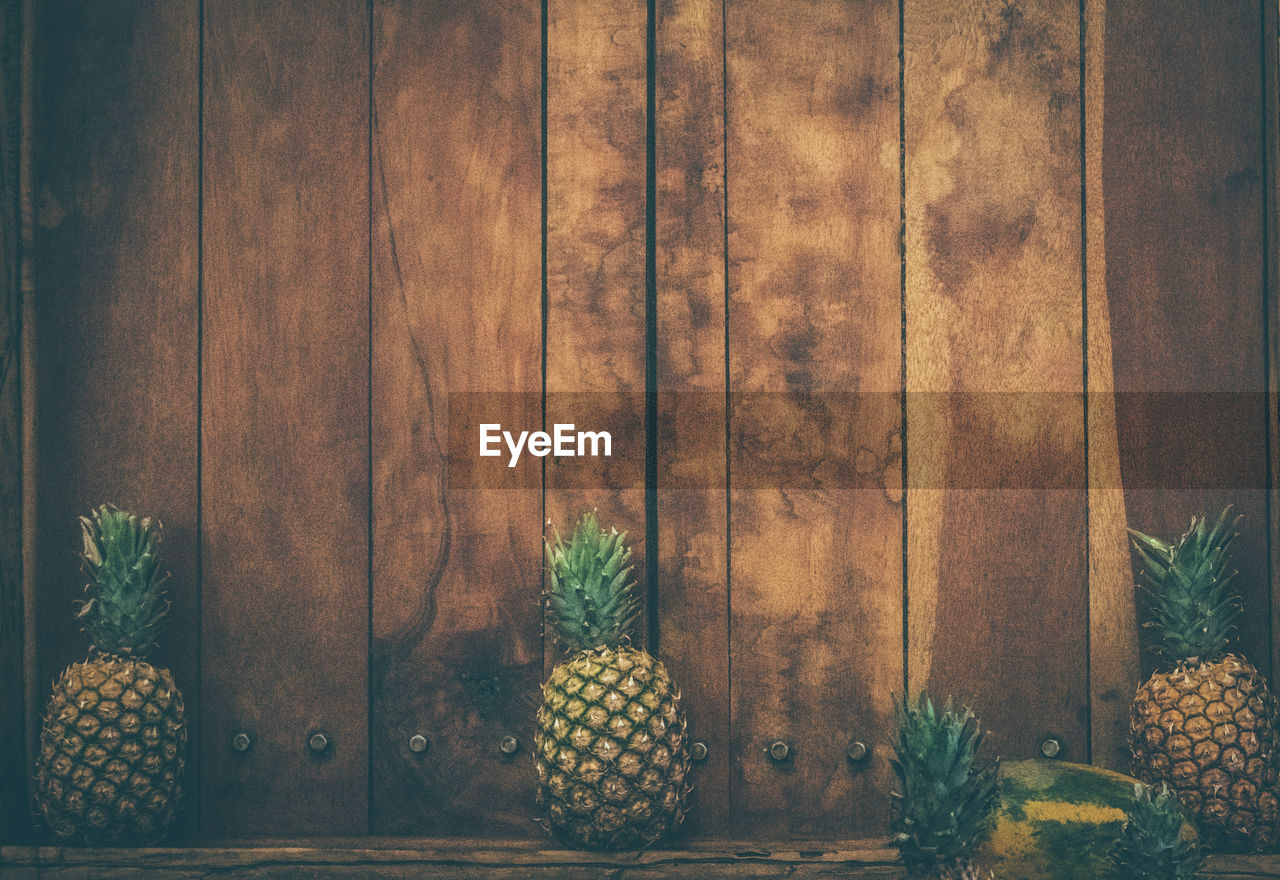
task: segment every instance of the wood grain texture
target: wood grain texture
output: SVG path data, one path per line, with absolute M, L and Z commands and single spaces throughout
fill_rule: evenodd
M 374 69 L 373 498 L 372 827 L 375 832 L 475 833 L 491 837 L 531 834 L 535 777 L 528 762 L 542 661 L 540 594 L 541 489 L 536 481 L 524 488 L 461 488 L 449 480 L 449 420 L 465 421 L 462 401 L 489 402 L 482 392 L 521 392 L 524 404 L 491 417 L 511 429 L 538 429 L 541 393 L 541 11 L 538 3 L 380 1 L 374 5 Z M 497 748 L 504 735 L 513 733 L 527 746 L 510 759 Z M 419 732 L 431 743 L 426 753 L 412 753 L 406 743 Z M 475 457 L 479 426 L 468 421 L 470 442 L 460 455 Z
M 1088 747 L 1086 500 L 1084 477 L 1078 5 L 1064 0 L 950 3 L 910 0 L 905 4 L 906 352 L 908 402 L 909 689 L 952 695 L 973 706 L 991 732 L 990 749 L 1009 758 L 1034 755 L 1046 734 L 1060 739 L 1070 760 L 1085 760 Z
M 1280 471 L 1280 389 L 1280 4 L 1263 3 L 1263 20 L 1264 166 L 1266 170 L 1264 205 L 1266 227 L 1266 288 L 1264 293 L 1267 312 L 1267 392 L 1269 524 L 1270 572 L 1270 625 L 1272 633 L 1280 632 L 1280 556 L 1276 553 L 1280 545 L 1280 487 L 1276 484 Z M 1280 669 L 1280 641 L 1271 639 L 1271 656 L 1272 670 Z
M 21 64 L 24 74 L 20 91 L 19 179 L 18 184 L 20 208 L 20 259 L 19 264 L 22 332 L 20 344 L 21 444 L 23 459 L 21 481 L 22 526 L 21 530 L 23 629 L 23 668 L 25 731 L 25 767 L 34 767 L 41 721 L 38 706 L 38 675 L 36 597 L 38 589 L 35 564 L 38 554 L 36 519 L 37 459 L 35 355 L 36 327 L 34 265 L 36 215 L 34 194 L 35 34 L 34 7 L 30 0 L 23 0 L 24 24 L 21 41 Z M 27 791 L 34 782 L 27 777 Z
M 24 11 L 22 0 L 0 1 L 0 706 L 10 707 L 0 720 L 0 840 L 19 842 L 28 836 L 26 751 L 25 674 L 22 533 L 22 487 L 23 473 L 21 372 L 22 306 L 20 161 L 23 89 L 31 72 L 23 69 Z
M 272 864 L 235 870 L 218 874 L 231 880 L 314 880 L 318 875 L 330 880 L 532 880 L 598 880 L 602 875 L 599 865 L 584 866 L 552 864 L 535 867 L 522 866 L 512 868 L 489 865 L 425 865 L 412 861 L 404 865 L 332 866 L 325 864 Z M 675 860 L 657 868 L 649 866 L 610 868 L 607 876 L 612 880 L 676 880 L 692 876 L 713 880 L 717 878 L 798 880 L 838 877 L 903 879 L 902 870 L 891 866 L 833 866 L 829 863 L 757 862 L 742 860 L 725 865 L 703 860 Z M 16 868 L 11 880 L 135 880 L 136 867 L 92 865 L 88 867 L 68 867 Z M 149 880 L 196 880 L 208 876 L 203 869 L 160 869 L 148 873 Z
M 210 0 L 204 4 L 203 574 L 204 825 L 225 834 L 367 831 L 368 498 L 368 42 L 366 5 L 348 0 L 264 4 Z M 310 754 L 305 741 L 313 728 L 325 728 L 332 743 L 321 757 Z M 229 749 L 230 736 L 239 727 L 252 731 L 254 746 L 242 755 Z
M 730 744 L 727 536 L 724 224 L 723 5 L 707 0 L 673 0 L 656 4 L 655 100 L 657 296 L 658 488 L 659 587 L 657 601 L 662 656 L 682 690 L 691 740 L 708 744 L 708 759 L 695 766 L 692 811 L 685 824 L 685 837 L 722 835 L 728 831 Z
M 1240 647 L 1266 674 L 1271 655 L 1268 556 L 1265 448 L 1264 218 L 1261 22 L 1259 4 L 1202 5 L 1186 1 L 1164 6 L 1109 2 L 1106 23 L 1107 100 L 1102 172 L 1107 214 L 1106 269 L 1121 463 L 1129 525 L 1152 534 L 1173 538 L 1185 531 L 1191 516 L 1232 503 L 1246 517 L 1233 559 L 1247 612 L 1240 624 Z M 1144 676 L 1157 661 L 1149 649 L 1143 652 Z
M 1084 96 L 1085 256 L 1087 392 L 1089 543 L 1089 616 L 1090 760 L 1097 765 L 1127 772 L 1129 765 L 1128 712 L 1140 675 L 1136 597 L 1129 559 L 1129 545 L 1116 420 L 1112 357 L 1113 345 L 1106 288 L 1105 211 L 1102 170 L 1105 93 L 1106 0 L 1086 0 L 1084 7 Z
M 622 880 L 681 878 L 802 878 L 815 877 L 902 878 L 894 851 L 885 848 L 882 841 L 852 841 L 800 850 L 793 844 L 719 842 L 705 847 L 621 853 L 583 852 L 544 849 L 540 843 L 469 840 L 367 839 L 356 840 L 291 841 L 248 848 L 242 846 L 169 849 L 100 850 L 11 847 L 0 849 L 0 866 L 6 878 L 28 870 L 64 880 L 125 878 L 145 867 L 148 876 L 161 879 L 218 876 L 246 878 L 436 878 L 489 880 L 541 878 L 594 880 L 605 876 Z
M 545 850 L 539 844 L 499 843 L 470 840 L 365 840 L 285 841 L 253 847 L 236 846 L 171 849 L 115 849 L 0 846 L 0 866 L 5 878 L 58 878 L 62 880 L 128 880 L 144 869 L 152 880 L 193 880 L 213 874 L 233 880 L 310 878 L 446 878 L 450 880 L 541 877 L 556 878 L 676 878 L 806 878 L 810 877 L 903 878 L 896 852 L 885 847 L 884 841 L 854 841 L 802 850 L 793 844 L 719 842 L 705 847 L 612 854 Z M 1280 877 L 1280 856 L 1208 856 L 1202 880 L 1265 880 Z
M 611 430 L 616 444 L 611 459 L 545 459 L 545 512 L 549 524 L 566 533 L 585 510 L 598 509 L 602 526 L 628 532 L 642 605 L 646 604 L 644 457 L 644 395 L 646 379 L 646 300 L 645 281 L 646 185 L 646 8 L 635 0 L 607 0 L 589 4 L 552 0 L 548 4 L 546 126 L 547 150 L 545 387 L 547 424 L 568 423 Z M 547 664 L 555 664 L 562 654 L 547 638 Z M 648 620 L 641 620 L 632 639 L 643 644 Z
M 164 565 L 173 573 L 167 588 L 172 605 L 154 660 L 170 667 L 188 699 L 193 732 L 199 716 L 197 670 L 197 607 L 198 187 L 198 3 L 190 2 L 92 3 L 40 3 L 36 60 L 34 187 L 38 211 L 33 272 L 39 281 L 37 324 L 37 490 L 41 511 L 38 533 L 38 702 L 45 703 L 51 682 L 63 666 L 86 655 L 89 646 L 72 614 L 85 582 L 77 556 L 81 543 L 76 517 L 107 501 L 159 518 L 164 524 Z M 185 811 L 183 830 L 191 829 L 194 810 Z
M 749 2 L 727 8 L 727 145 L 731 505 L 732 817 L 736 833 L 762 836 L 837 837 L 882 830 L 888 816 L 882 805 L 889 778 L 890 696 L 902 683 L 902 562 L 899 413 L 900 355 L 897 5 L 885 2 L 816 2 L 799 6 Z M 828 480 L 819 460 L 794 462 L 799 484 L 750 482 L 775 457 L 838 445 L 851 406 L 867 481 Z M 854 736 L 876 748 L 869 767 L 850 766 L 845 749 Z M 773 764 L 764 751 L 775 738 L 790 742 L 792 758 Z

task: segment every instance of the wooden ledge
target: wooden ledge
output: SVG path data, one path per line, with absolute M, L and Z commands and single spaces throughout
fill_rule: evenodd
M 548 849 L 542 842 L 382 838 L 351 838 L 297 841 L 228 841 L 195 846 L 129 849 L 28 846 L 0 847 L 0 876 L 6 880 L 198 880 L 215 876 L 227 880 L 312 880 L 319 878 L 390 880 L 413 878 L 464 880 L 520 880 L 527 878 L 575 880 L 664 880 L 668 878 L 902 878 L 893 852 L 880 841 L 856 841 L 798 846 L 794 842 L 775 846 L 713 842 L 677 849 L 615 854 Z M 1263 880 L 1280 877 L 1280 856 L 1214 856 L 1202 876 L 1208 880 Z
M 227 841 L 188 847 L 139 848 L 0 847 L 0 876 L 6 880 L 121 880 L 143 876 L 149 880 L 193 880 L 213 876 L 235 880 L 292 880 L 323 878 L 387 880 L 394 878 L 492 878 L 496 880 L 535 878 L 578 880 L 607 877 L 613 880 L 680 878 L 763 878 L 844 877 L 899 878 L 896 855 L 880 841 L 817 844 L 801 848 L 792 843 L 771 847 L 755 843 L 738 844 L 719 842 L 673 850 L 648 850 L 636 853 L 602 853 L 548 849 L 545 842 L 358 838 L 296 841 Z

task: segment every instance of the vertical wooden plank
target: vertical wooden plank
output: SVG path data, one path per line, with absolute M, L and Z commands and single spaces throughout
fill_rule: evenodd
M 683 692 L 691 740 L 708 744 L 707 759 L 695 765 L 694 788 L 686 831 L 689 836 L 723 836 L 729 829 L 729 680 L 726 457 L 724 131 L 723 4 L 709 0 L 663 0 L 655 9 L 655 125 L 658 437 L 658 611 L 661 653 Z
M 40 3 L 37 68 L 35 184 L 39 226 L 35 234 L 35 275 L 40 281 L 37 327 L 37 444 L 40 454 L 36 479 L 41 508 L 35 561 L 39 577 L 37 701 L 44 704 L 50 683 L 65 664 L 84 657 L 89 646 L 72 615 L 84 583 L 76 555 L 81 543 L 75 517 L 106 501 L 159 517 L 165 526 L 165 561 L 173 576 L 168 587 L 172 608 L 154 660 L 169 666 L 187 697 L 193 728 L 197 717 L 197 519 L 199 35 L 198 4 L 193 2 Z M 190 829 L 195 810 L 187 809 L 183 820 Z
M 726 13 L 730 435 L 732 826 L 743 837 L 848 838 L 884 830 L 892 694 L 902 685 L 901 355 L 899 225 L 898 8 L 896 3 L 838 1 L 782 6 L 765 2 L 731 4 Z M 829 469 L 809 450 L 856 450 L 856 475 Z M 853 737 L 873 745 L 871 767 L 852 767 L 845 754 Z M 776 738 L 789 742 L 791 756 L 772 763 L 764 751 Z
M 1088 758 L 1086 491 L 1084 479 L 1079 62 L 1079 5 L 1065 0 L 956 3 L 910 0 L 904 6 L 908 448 L 909 686 L 958 697 L 974 706 L 989 729 L 992 751 L 1011 758 L 1038 754 L 1041 738 L 1053 735 L 1070 761 Z
M 5 0 L 0 3 L 0 705 L 11 707 L 0 722 L 0 842 L 22 840 L 27 830 L 26 745 L 24 699 L 24 624 L 22 542 L 22 478 L 23 474 L 21 372 L 21 306 L 22 302 L 20 160 L 23 94 L 30 71 L 23 68 L 24 28 L 28 26 L 21 0 Z
M 1090 758 L 1095 765 L 1127 771 L 1130 763 L 1127 739 L 1129 707 L 1140 680 L 1136 596 L 1132 575 L 1116 421 L 1111 328 L 1106 287 L 1105 212 L 1102 170 L 1105 93 L 1105 0 L 1086 0 L 1084 7 L 1084 167 L 1087 378 L 1089 588 Z
M 548 521 L 564 532 L 584 510 L 598 508 L 602 524 L 628 533 L 642 598 L 647 580 L 646 555 L 644 397 L 646 386 L 646 301 L 645 278 L 646 195 L 646 4 L 640 0 L 607 0 L 589 4 L 548 0 L 546 111 L 546 280 L 545 379 L 547 424 L 568 423 L 611 431 L 614 442 L 611 459 L 547 458 L 545 508 Z M 547 663 L 557 663 L 560 651 L 547 640 Z M 644 643 L 647 621 L 641 623 L 635 641 Z
M 1280 4 L 1267 0 L 1263 5 L 1263 51 L 1265 147 L 1264 164 L 1266 170 L 1263 211 L 1266 234 L 1266 286 L 1264 291 L 1267 333 L 1267 419 L 1269 444 L 1267 463 L 1270 565 L 1269 574 L 1271 633 L 1280 632 L 1280 529 L 1280 488 L 1276 485 L 1280 472 L 1280 380 L 1280 241 Z M 1271 640 L 1271 669 L 1280 669 L 1280 641 Z
M 1191 515 L 1232 503 L 1246 517 L 1234 559 L 1247 612 L 1240 623 L 1240 649 L 1266 673 L 1271 655 L 1266 489 L 1265 254 L 1261 39 L 1263 34 L 1260 4 L 1108 3 L 1106 26 L 1107 101 L 1102 173 L 1106 202 L 1106 278 L 1111 326 L 1120 454 L 1129 524 L 1149 533 L 1174 537 L 1186 529 Z M 1144 674 L 1156 661 L 1145 651 Z
M 36 211 L 34 205 L 35 32 L 37 27 L 32 0 L 23 0 L 24 25 L 21 39 L 21 68 L 25 71 L 20 91 L 20 111 L 18 190 L 20 203 L 20 241 L 19 277 L 22 332 L 20 354 L 21 448 L 23 457 L 21 495 L 22 525 L 21 526 L 25 763 L 24 776 L 26 776 L 26 792 L 30 795 L 34 781 L 26 774 L 25 768 L 35 767 L 40 717 L 38 706 L 36 594 L 37 595 L 36 561 L 38 555 L 38 535 L 36 530 L 37 461 L 35 356 L 35 244 Z
M 511 430 L 537 430 L 541 396 L 541 9 L 539 3 L 378 1 L 374 7 L 374 67 L 373 494 L 372 829 L 377 833 L 530 835 L 535 781 L 526 756 L 503 756 L 498 743 L 508 733 L 531 745 L 542 660 L 540 581 L 542 520 L 540 478 L 507 489 L 492 481 L 462 485 L 453 472 L 478 454 L 478 420 L 465 420 L 466 399 Z M 466 434 L 457 460 L 450 459 L 450 431 Z M 520 404 L 509 408 L 488 392 L 520 393 Z M 407 741 L 417 733 L 429 740 L 426 752 L 411 752 Z M 506 418 L 524 410 L 534 421 L 517 424 Z
M 359 1 L 254 3 L 208 0 L 205 5 L 203 420 L 203 565 L 204 827 L 224 834 L 361 833 L 367 831 L 368 495 L 368 7 Z M 321 756 L 307 750 L 309 731 L 327 730 L 331 744 Z M 254 745 L 242 754 L 228 747 L 233 730 L 249 729 Z

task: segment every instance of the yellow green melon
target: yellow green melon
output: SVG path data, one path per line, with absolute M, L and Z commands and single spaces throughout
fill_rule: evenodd
M 1124 824 L 1126 811 L 1133 800 L 1136 779 L 1096 767 L 1049 760 L 1029 760 L 1001 764 L 1002 801 L 992 836 L 974 856 L 975 863 L 1002 880 L 1097 880 L 1111 876 L 1106 859 Z M 1195 834 L 1189 824 L 1184 833 Z

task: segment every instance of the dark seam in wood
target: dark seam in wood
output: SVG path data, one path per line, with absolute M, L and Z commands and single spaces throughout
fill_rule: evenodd
M 1086 85 L 1085 0 L 1080 0 L 1078 25 L 1079 83 L 1080 217 L 1081 302 L 1082 330 L 1081 339 L 1084 478 L 1084 558 L 1085 646 L 1084 656 L 1085 668 L 1084 698 L 1085 702 L 1085 763 L 1091 763 L 1093 759 L 1092 613 L 1091 567 L 1091 511 L 1088 499 L 1090 480 L 1089 364 L 1088 357 L 1089 324 L 1088 305 L 1088 233 L 1087 198 Z

